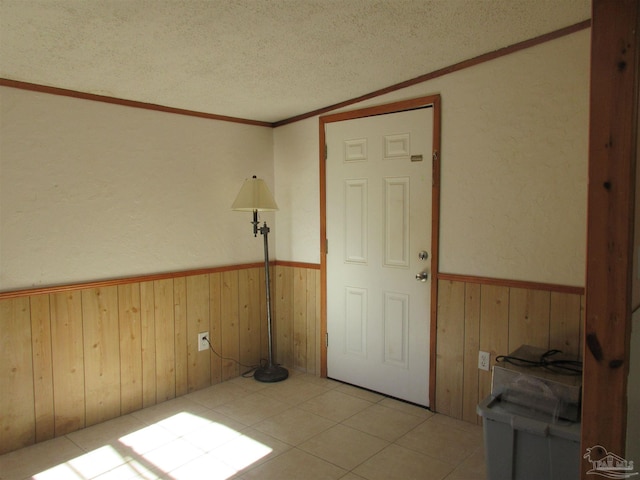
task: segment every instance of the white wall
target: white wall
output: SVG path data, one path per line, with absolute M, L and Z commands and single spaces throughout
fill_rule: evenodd
M 271 246 L 276 245 L 274 259 L 319 264 L 319 155 L 317 117 L 273 129 L 156 112 L 2 87 L 0 91 L 0 291 L 37 286 L 257 261 L 263 258 L 259 240 L 252 237 L 247 216 L 228 209 L 244 178 L 253 174 L 264 177 L 273 189 L 281 211 L 264 216 L 272 225 Z M 352 109 L 437 93 L 442 96 L 441 272 L 584 286 L 588 117 L 589 29 L 347 108 Z
M 442 272 L 581 286 L 585 282 L 588 140 L 589 58 L 590 30 L 583 31 L 353 106 L 347 110 L 438 93 L 442 96 L 441 267 Z M 281 196 L 276 225 L 279 234 L 276 255 L 278 259 L 319 263 L 319 252 L 318 121 L 316 117 L 275 129 L 274 141 L 276 186 Z
M 230 211 L 230 206 L 245 178 L 257 174 L 273 187 L 273 131 L 268 128 L 177 115 L 2 87 L 0 91 L 0 291 L 32 287 L 259 261 L 263 260 L 262 241 L 251 234 L 250 214 Z M 264 217 L 273 224 L 273 213 Z
M 320 234 L 319 169 L 319 140 L 318 119 L 315 117 L 280 127 L 274 130 L 274 156 L 275 160 L 277 200 L 280 209 L 276 217 L 276 229 L 278 233 L 278 243 L 276 247 L 276 257 L 281 260 L 315 263 L 320 263 Z

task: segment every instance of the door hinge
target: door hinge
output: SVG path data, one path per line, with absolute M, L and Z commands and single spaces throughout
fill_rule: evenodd
M 328 331 L 325 335 L 325 345 L 328 349 L 329 340 L 328 342 Z
M 325 254 L 328 254 L 328 239 L 325 239 Z
M 325 145 L 324 157 L 325 161 L 326 161 L 328 157 L 328 148 L 326 144 Z

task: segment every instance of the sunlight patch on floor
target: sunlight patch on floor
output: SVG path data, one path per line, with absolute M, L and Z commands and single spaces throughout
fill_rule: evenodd
M 227 479 L 271 453 L 270 447 L 221 423 L 209 420 L 188 412 L 180 412 L 122 437 L 99 448 L 34 475 L 34 480 L 50 480 L 54 479 L 83 480 L 93 479 L 106 480 L 113 479 L 124 480 L 132 478 L 153 479 L 168 476 L 177 480 L 198 478 Z
M 58 465 L 38 474 L 32 477 L 37 480 L 48 479 L 90 479 L 115 468 L 132 459 L 124 457 L 111 445 L 107 445 L 97 449 Z

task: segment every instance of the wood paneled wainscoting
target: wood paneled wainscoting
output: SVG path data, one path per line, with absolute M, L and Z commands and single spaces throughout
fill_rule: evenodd
M 246 365 L 254 365 L 267 356 L 267 337 L 264 276 L 264 266 L 253 264 L 195 271 L 16 292 L 0 293 L 0 454 L 71 432 L 236 377 L 248 369 L 229 359 L 234 359 Z M 319 326 L 319 268 L 313 265 L 276 264 L 272 276 L 275 353 L 277 362 L 312 373 L 319 371 L 316 330 Z M 213 347 L 220 357 L 209 350 L 198 351 L 197 334 L 208 330 Z
M 491 366 L 495 365 L 495 356 L 509 353 L 524 344 L 549 349 L 557 349 L 581 359 L 583 317 L 584 313 L 584 288 L 439 274 L 436 363 L 436 411 L 452 417 L 479 424 L 481 420 L 476 413 L 476 405 L 491 392 L 491 373 L 478 369 L 478 351 L 486 351 L 491 353 Z

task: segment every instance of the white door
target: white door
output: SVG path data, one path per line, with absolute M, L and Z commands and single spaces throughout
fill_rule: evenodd
M 335 122 L 326 124 L 327 159 L 326 163 L 327 293 L 327 373 L 329 377 L 428 407 L 431 274 L 430 270 L 433 108 L 413 110 Z M 417 279 L 417 274 L 428 274 L 426 279 Z

